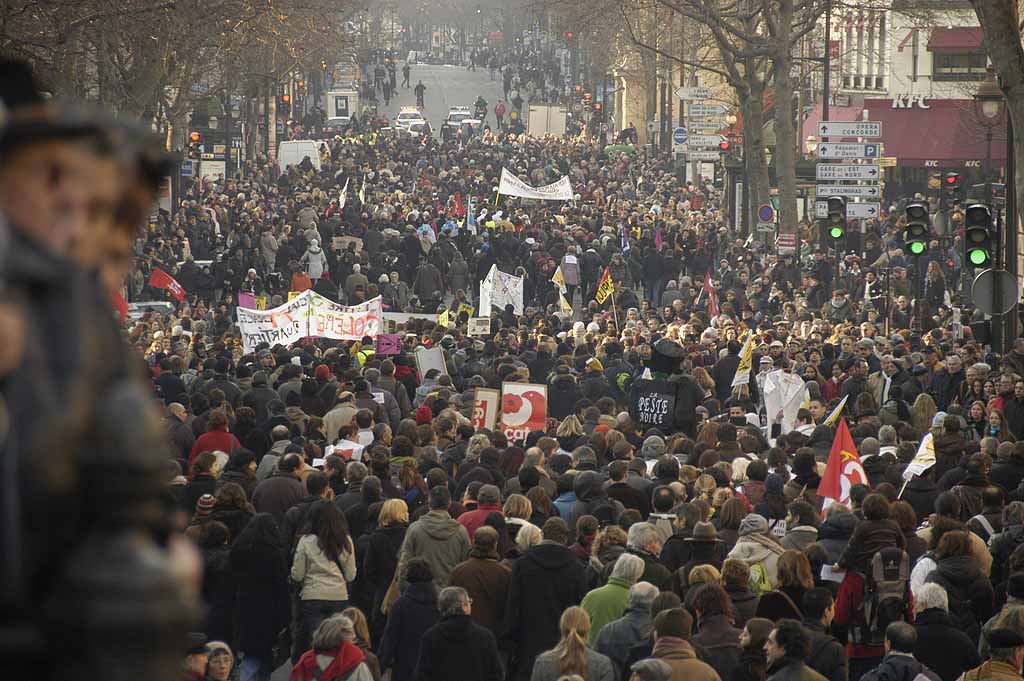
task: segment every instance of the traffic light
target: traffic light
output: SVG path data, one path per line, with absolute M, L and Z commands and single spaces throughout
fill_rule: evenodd
M 845 237 L 846 221 L 846 202 L 844 198 L 840 197 L 829 197 L 827 200 L 827 215 L 826 219 L 827 231 L 828 236 L 834 243 L 839 241 Z
M 572 41 L 574 38 L 574 33 L 571 31 L 565 32 L 565 36 L 568 41 Z
M 966 263 L 971 267 L 978 269 L 991 267 L 994 259 L 995 232 L 992 214 L 989 206 L 982 204 L 973 204 L 967 207 L 964 217 L 965 231 Z
M 577 96 L 581 94 L 582 92 L 582 85 L 575 85 L 574 87 L 574 91 Z
M 954 204 L 958 201 L 962 183 L 962 177 L 959 173 L 949 172 L 944 176 L 942 188 L 941 207 L 946 210 L 953 208 Z
M 723 140 L 719 142 L 718 147 L 720 152 L 728 152 L 730 149 L 730 142 L 727 140 Z
M 280 101 L 282 105 L 286 107 L 290 105 L 291 101 L 291 96 L 288 94 L 284 94 L 280 96 Z
M 595 102 L 593 105 L 593 109 L 595 113 L 599 113 L 602 110 L 603 106 L 601 102 Z
M 927 248 L 927 241 L 930 230 L 930 217 L 927 203 L 916 202 L 907 204 L 905 209 L 906 223 L 904 239 L 911 256 L 921 256 Z
M 197 131 L 192 131 L 188 137 L 188 158 L 199 158 L 201 154 L 202 134 Z

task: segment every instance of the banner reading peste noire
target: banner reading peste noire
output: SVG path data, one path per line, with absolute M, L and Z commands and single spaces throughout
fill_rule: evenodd
M 498 194 L 531 199 L 565 201 L 573 200 L 574 196 L 572 186 L 568 176 L 564 176 L 556 182 L 536 188 L 531 186 L 514 174 L 503 167 L 499 183 Z
M 311 291 L 306 291 L 283 305 L 266 311 L 237 308 L 237 319 L 245 352 L 252 352 L 261 343 L 288 345 L 307 337 L 322 337 L 338 340 L 359 340 L 367 336 L 375 338 L 382 332 L 382 319 L 381 298 L 377 297 L 359 305 L 348 307 L 337 304 Z

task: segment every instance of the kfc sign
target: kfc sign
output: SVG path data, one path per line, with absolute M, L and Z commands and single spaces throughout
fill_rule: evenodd
M 896 109 L 918 108 L 923 109 L 929 109 L 931 108 L 927 101 L 928 97 L 925 95 L 895 95 L 891 101 L 891 108 Z

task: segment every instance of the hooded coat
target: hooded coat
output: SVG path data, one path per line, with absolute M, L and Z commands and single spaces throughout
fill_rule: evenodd
M 741 560 L 749 566 L 763 563 L 769 580 L 773 585 L 778 583 L 777 566 L 779 557 L 785 550 L 781 545 L 766 536 L 758 534 L 748 534 L 740 536 L 735 546 L 726 557 Z
M 400 554 L 398 569 L 400 576 L 404 580 L 405 568 L 410 558 L 417 557 L 425 559 L 431 566 L 435 580 L 440 589 L 448 586 L 450 574 L 454 568 L 468 557 L 470 550 L 469 538 L 465 528 L 449 516 L 448 512 L 431 510 L 411 525 L 406 533 Z
M 309 241 L 311 242 L 299 262 L 307 266 L 307 272 L 311 280 L 322 278 L 325 270 L 327 269 L 328 263 L 326 256 L 323 250 L 316 239 Z
M 994 613 L 994 596 L 993 587 L 971 555 L 963 556 L 947 556 L 936 561 L 936 568 L 924 581 L 939 584 L 947 591 L 949 602 L 949 610 L 955 626 L 975 641 L 979 638 L 981 624 L 988 620 Z
M 917 633 L 917 642 L 913 650 L 915 658 L 936 672 L 943 681 L 955 681 L 962 673 L 979 665 L 981 661 L 978 651 L 970 638 L 954 625 L 948 612 L 938 608 L 929 608 L 915 615 L 914 626 Z
M 619 516 L 624 510 L 624 506 L 618 501 L 608 498 L 603 483 L 602 476 L 595 471 L 586 471 L 575 476 L 573 485 L 577 500 L 573 505 L 566 521 L 569 528 L 575 528 L 577 520 L 584 515 L 595 515 L 595 511 L 602 510 L 596 516 L 598 520 L 604 522 L 609 511 L 612 515 L 610 522 L 615 522 Z
M 510 653 L 508 679 L 523 681 L 529 679 L 537 656 L 557 645 L 560 638 L 558 623 L 562 613 L 566 608 L 580 603 L 585 595 L 583 567 L 573 553 L 566 547 L 551 541 L 544 541 L 528 550 L 513 566 L 504 615 L 502 648 Z
M 412 681 L 415 677 L 415 671 L 424 634 L 438 621 L 437 598 L 438 592 L 434 582 L 410 583 L 395 602 L 388 616 L 386 626 L 379 647 L 378 656 L 382 670 L 390 668 L 392 672 L 391 681 Z
M 857 523 L 857 518 L 851 513 L 841 513 L 826 517 L 818 529 L 818 543 L 825 549 L 832 565 L 838 561 L 852 536 Z
M 881 663 L 874 669 L 861 676 L 861 681 L 915 681 L 920 674 L 930 681 L 940 681 L 938 675 L 911 655 L 896 653 L 890 653 L 884 657 Z

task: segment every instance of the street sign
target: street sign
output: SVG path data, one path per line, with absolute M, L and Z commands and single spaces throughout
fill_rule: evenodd
M 693 161 L 716 161 L 720 160 L 720 152 L 714 151 L 691 151 L 687 153 L 688 160 Z
M 796 233 L 781 233 L 777 236 L 776 243 L 779 256 L 780 255 L 787 255 L 796 253 L 798 239 Z
M 860 186 L 844 185 L 817 185 L 815 194 L 819 197 L 837 196 L 842 197 L 859 197 L 876 198 L 880 196 L 880 188 L 876 185 L 864 185 Z
M 850 219 L 867 219 L 880 217 L 880 203 L 876 202 L 870 202 L 866 203 L 846 203 L 846 216 Z M 824 218 L 828 216 L 828 212 L 827 201 L 817 200 L 815 206 L 815 218 Z
M 726 107 L 722 105 L 712 104 L 702 104 L 697 103 L 689 105 L 689 116 L 698 117 L 711 117 L 724 115 L 726 111 Z
M 775 219 L 775 208 L 769 203 L 764 203 L 759 206 L 757 212 L 758 220 L 762 223 L 773 223 Z
M 657 130 L 658 122 L 657 120 L 652 120 L 647 122 L 647 131 L 652 133 Z
M 1015 306 L 1020 299 L 1020 291 L 1016 279 L 1009 273 L 1004 270 L 987 269 L 979 273 L 972 283 L 972 299 L 976 307 L 986 314 L 1006 314 Z M 993 306 L 994 288 L 998 285 L 1001 290 L 1001 306 L 998 310 Z
M 818 164 L 816 167 L 816 180 L 877 180 L 881 177 L 881 172 L 878 165 L 854 165 L 832 164 Z
M 717 120 L 691 119 L 688 122 L 688 127 L 690 131 L 718 131 L 723 127 L 722 122 Z
M 698 100 L 709 99 L 711 96 L 711 92 L 709 88 L 705 87 L 679 87 L 674 92 L 676 98 L 684 100 Z
M 689 137 L 688 132 L 686 128 L 681 126 L 677 127 L 673 130 L 673 142 L 678 145 L 686 144 Z
M 757 222 L 757 231 L 762 232 L 775 232 L 775 224 L 772 222 Z
M 692 147 L 705 147 L 718 148 L 718 146 L 722 140 L 722 136 L 718 135 L 697 134 L 689 135 L 689 145 Z
M 897 164 L 897 157 L 879 157 L 878 162 L 880 167 L 895 167 Z
M 856 143 L 819 143 L 817 150 L 819 158 L 828 159 L 854 159 L 867 158 L 871 159 L 879 157 L 879 144 L 875 143 L 862 144 Z
M 190 159 L 185 159 L 181 161 L 180 171 L 181 177 L 194 177 L 194 161 Z
M 818 132 L 821 137 L 851 137 L 874 138 L 881 137 L 881 122 L 863 121 L 848 122 L 836 121 L 823 121 L 819 123 Z

